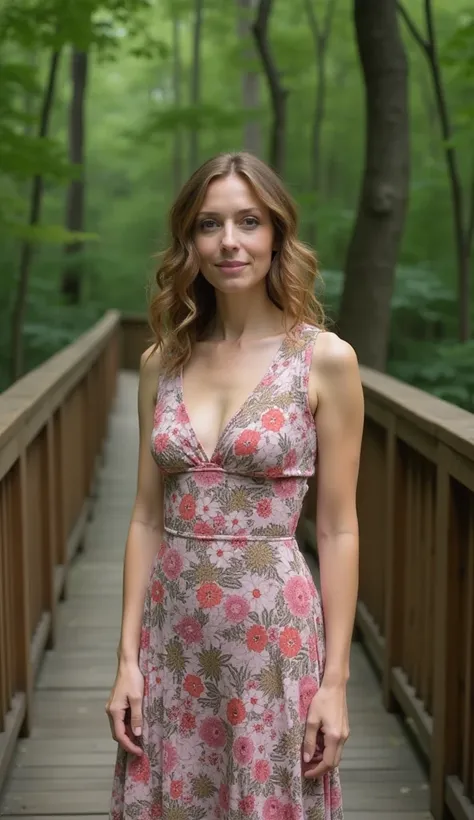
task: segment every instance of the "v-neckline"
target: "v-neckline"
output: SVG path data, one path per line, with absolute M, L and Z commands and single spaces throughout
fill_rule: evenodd
M 286 333 L 277 348 L 264 372 L 258 382 L 239 407 L 229 418 L 218 437 L 212 453 L 210 457 L 205 450 L 197 434 L 189 414 L 184 398 L 184 387 L 183 366 L 180 367 L 178 375 L 179 402 L 184 412 L 188 426 L 206 464 L 211 465 L 218 454 L 219 453 L 222 441 L 229 428 L 244 411 L 256 392 L 261 388 L 263 382 L 276 365 L 280 358 L 286 345 L 288 338 L 288 334 Z

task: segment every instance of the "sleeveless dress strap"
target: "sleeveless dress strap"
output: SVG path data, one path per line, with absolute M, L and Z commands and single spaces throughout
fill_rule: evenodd
M 300 335 L 301 344 L 298 352 L 296 356 L 295 367 L 295 388 L 304 395 L 304 400 L 306 401 L 313 352 L 315 341 L 321 332 L 321 329 L 305 323 L 302 327 Z

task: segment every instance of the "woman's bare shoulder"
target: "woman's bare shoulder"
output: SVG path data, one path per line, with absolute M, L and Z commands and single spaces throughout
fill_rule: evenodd
M 156 376 L 159 375 L 162 358 L 161 353 L 161 349 L 154 344 L 152 344 L 141 354 L 140 363 L 140 372 L 147 376 L 150 373 Z
M 353 347 L 334 332 L 330 331 L 324 331 L 318 334 L 313 350 L 312 364 L 319 372 L 323 371 L 327 374 L 346 373 L 351 373 L 358 372 L 358 362 L 356 353 Z
M 140 362 L 139 387 L 140 392 L 145 394 L 151 398 L 155 399 L 161 371 L 161 365 L 162 361 L 161 350 L 154 345 L 152 345 L 141 354 Z
M 362 392 L 361 379 L 357 355 L 353 347 L 335 333 L 330 331 L 324 331 L 319 334 L 313 348 L 311 371 L 314 383 L 317 387 L 318 407 L 322 402 L 327 406 L 341 405 L 355 409 L 361 408 Z

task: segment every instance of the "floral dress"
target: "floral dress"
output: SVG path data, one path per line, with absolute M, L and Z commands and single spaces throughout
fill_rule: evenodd
M 153 565 L 145 602 L 139 664 L 145 679 L 142 741 L 144 753 L 139 757 L 117 750 L 110 820 L 343 820 L 342 803 L 338 769 L 315 781 L 302 777 L 302 744 L 308 707 L 321 681 L 325 658 L 324 627 L 320 600 L 310 572 L 294 537 L 309 477 L 314 473 L 316 457 L 316 430 L 306 394 L 313 347 L 318 329 L 302 323 L 291 336 L 286 336 L 264 377 L 226 426 L 211 457 L 205 453 L 193 429 L 184 404 L 181 375 L 159 380 L 151 449 L 164 477 L 164 537 Z

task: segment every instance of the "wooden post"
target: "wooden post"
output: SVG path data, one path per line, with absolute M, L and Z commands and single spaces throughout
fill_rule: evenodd
M 46 479 L 42 486 L 42 506 L 44 511 L 45 575 L 46 582 L 44 608 L 51 613 L 51 625 L 48 637 L 47 649 L 51 649 L 55 645 L 56 611 L 55 575 L 57 554 L 57 515 L 55 507 L 57 501 L 56 494 L 54 439 L 54 432 L 53 421 L 50 416 L 46 425 L 43 445 L 44 449 L 43 455 L 45 468 L 44 472 Z
M 436 605 L 434 611 L 434 630 L 435 640 L 433 682 L 433 728 L 430 775 L 431 783 L 431 810 L 436 820 L 442 820 L 445 816 L 445 787 L 446 777 L 452 773 L 453 756 L 452 751 L 452 742 L 455 735 L 455 728 L 450 710 L 450 686 L 454 670 L 449 667 L 448 649 L 450 612 L 450 598 L 451 570 L 453 559 L 450 541 L 450 498 L 451 494 L 450 477 L 447 470 L 442 444 L 439 448 L 436 489 L 436 528 L 435 585 Z
M 7 491 L 10 478 L 8 474 L 0 481 L 0 644 L 1 648 L 0 657 L 0 733 L 5 730 L 4 718 L 10 708 L 12 671 L 11 666 L 11 633 L 12 629 L 11 622 L 12 618 L 10 593 L 11 587 L 11 579 L 9 563 L 9 537 L 11 533 L 8 527 L 11 517 L 8 505 Z
M 28 553 L 29 541 L 28 527 L 27 466 L 26 453 L 24 449 L 14 469 L 13 494 L 13 541 L 17 546 L 16 559 L 13 564 L 14 572 L 14 587 L 16 591 L 15 602 L 15 616 L 17 649 L 16 690 L 25 693 L 25 716 L 21 730 L 21 736 L 28 736 L 31 729 L 33 680 L 31 658 L 31 633 L 29 557 Z
M 469 499 L 465 498 L 465 511 L 466 517 L 464 530 L 467 558 L 465 587 L 466 639 L 464 649 L 465 654 L 464 661 L 465 671 L 464 680 L 463 729 L 463 762 L 462 781 L 465 792 L 471 801 L 473 799 L 474 783 L 473 759 L 474 748 L 473 681 L 474 651 L 474 504 L 469 505 Z
M 64 484 L 65 478 L 64 459 L 63 455 L 65 443 L 64 422 L 64 407 L 62 404 L 56 412 L 54 422 L 54 457 L 55 489 L 56 530 L 57 544 L 57 563 L 66 569 L 68 560 L 67 551 L 67 539 L 65 509 L 65 488 Z M 66 578 L 65 576 L 61 591 L 61 599 L 64 600 L 66 596 Z
M 402 664 L 403 613 L 404 587 L 403 580 L 406 557 L 404 537 L 405 506 L 403 502 L 403 480 L 401 459 L 398 450 L 398 440 L 396 434 L 396 419 L 394 415 L 387 430 L 386 471 L 386 528 L 385 545 L 386 553 L 385 602 L 385 647 L 382 684 L 384 706 L 389 711 L 394 711 L 398 708 L 392 692 L 392 669 Z

